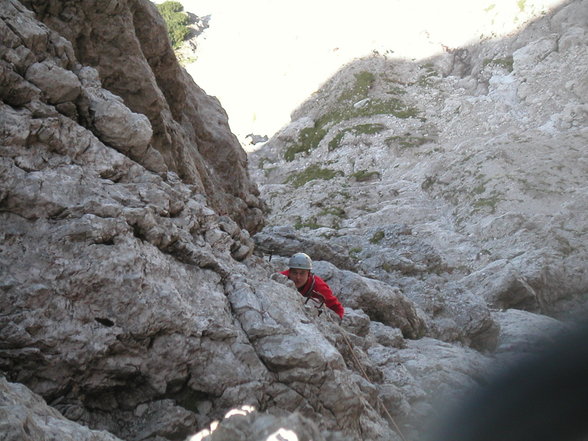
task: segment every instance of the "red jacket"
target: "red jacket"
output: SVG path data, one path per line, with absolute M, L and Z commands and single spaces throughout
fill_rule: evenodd
M 298 289 L 299 292 L 306 297 L 310 296 L 317 299 L 324 298 L 325 305 L 339 315 L 342 320 L 344 313 L 344 308 L 336 297 L 327 283 L 318 276 L 311 273 L 306 283 L 302 288 Z M 289 277 L 289 270 L 280 272 L 288 277 Z

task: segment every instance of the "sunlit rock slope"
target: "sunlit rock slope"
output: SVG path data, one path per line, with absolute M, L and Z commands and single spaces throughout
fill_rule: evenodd
M 588 2 L 575 0 L 528 26 L 516 36 L 471 47 L 447 49 L 446 53 L 425 60 L 407 61 L 375 56 L 357 61 L 345 67 L 292 114 L 292 121 L 252 156 L 251 167 L 270 209 L 267 228 L 257 236 L 259 246 L 269 253 L 285 255 L 301 245 L 312 254 L 325 256 L 325 243 L 332 248 L 327 260 L 398 288 L 427 314 L 430 335 L 445 341 L 459 341 L 476 348 L 493 349 L 500 329 L 494 311 L 514 308 L 547 315 L 564 315 L 585 299 L 587 289 L 588 223 L 585 213 L 588 206 L 588 48 L 587 44 Z M 334 275 L 331 281 L 340 289 L 346 289 Z

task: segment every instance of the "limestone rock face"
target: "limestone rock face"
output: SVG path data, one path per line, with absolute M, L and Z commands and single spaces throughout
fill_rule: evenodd
M 473 46 L 451 49 L 427 60 L 407 61 L 378 55 L 355 61 L 339 71 L 292 114 L 292 121 L 251 156 L 250 168 L 270 209 L 266 228 L 255 235 L 256 249 L 284 269 L 288 256 L 301 250 L 316 258 L 315 271 L 333 286 L 345 305 L 357 354 L 377 385 L 378 397 L 402 419 L 407 432 L 469 387 L 475 388 L 488 371 L 511 366 L 524 355 L 540 349 L 552 331 L 566 327 L 565 318 L 585 316 L 588 300 L 588 240 L 587 131 L 588 25 L 586 0 L 570 1 L 510 37 Z M 389 329 L 405 337 L 400 342 Z
M 397 436 L 380 409 L 375 388 L 351 367 L 351 354 L 341 346 L 343 329 L 306 310 L 300 296 L 290 285 L 270 279 L 274 269 L 252 254 L 255 245 L 249 234 L 261 226 L 261 206 L 246 169 L 246 158 L 230 132 L 221 106 L 195 86 L 171 58 L 172 51 L 160 37 L 161 21 L 150 2 L 20 2 L 13 0 L 1 2 L 0 97 L 0 370 L 8 381 L 26 385 L 54 408 L 39 418 L 64 427 L 45 427 L 36 423 L 37 405 L 23 386 L 15 386 L 17 397 L 2 408 L 15 438 L 31 433 L 80 438 L 142 440 L 181 439 L 199 431 L 234 407 L 248 404 L 273 417 L 296 412 L 319 425 L 321 431 L 350 439 L 390 440 Z M 379 341 L 401 345 L 402 339 L 393 329 L 379 329 Z M 75 429 L 57 411 L 69 420 L 113 436 Z M 368 330 L 369 320 L 358 313 L 356 321 Z
M 424 314 L 415 304 L 401 294 L 400 290 L 382 282 L 359 276 L 351 271 L 337 271 L 335 267 L 324 262 L 317 262 L 313 270 L 325 280 L 338 295 L 345 305 L 351 308 L 363 310 L 373 320 L 391 327 L 400 329 L 406 338 L 417 339 L 423 336 L 426 330 L 426 322 Z
M 62 68 L 49 61 L 33 64 L 26 70 L 25 79 L 37 86 L 45 95 L 47 101 L 51 104 L 57 104 L 74 101 L 81 94 L 81 86 L 80 81 L 76 75 L 72 72 Z
M 36 17 L 58 34 L 45 33 L 44 40 L 57 39 L 68 50 L 60 49 L 58 56 L 62 65 L 48 61 L 34 64 L 26 70 L 27 79 L 47 94 L 43 86 L 50 86 L 50 103 L 57 104 L 55 100 L 74 101 L 72 94 L 80 92 L 80 83 L 72 69 L 76 70 L 76 63 L 97 69 L 103 88 L 120 98 L 98 93 L 90 87 L 86 89 L 85 98 L 89 103 L 83 113 L 87 120 L 83 123 L 92 128 L 95 134 L 107 144 L 119 149 L 136 161 L 154 171 L 168 170 L 174 172 L 186 183 L 197 185 L 214 209 L 230 216 L 252 233 L 262 226 L 261 206 L 257 188 L 248 175 L 246 154 L 229 128 L 226 114 L 218 101 L 201 90 L 179 65 L 165 36 L 165 24 L 152 3 L 144 0 L 113 1 L 104 3 L 87 0 L 70 5 L 57 1 L 28 0 L 21 2 L 34 12 Z
M 13 439 L 65 439 L 159 441 L 198 437 L 221 421 L 211 439 L 280 439 L 293 432 L 299 439 L 400 441 L 400 431 L 417 440 L 424 421 L 437 412 L 436 401 L 455 400 L 484 380 L 488 371 L 521 347 L 531 351 L 527 329 L 556 325 L 542 315 L 575 302 L 585 287 L 585 211 L 583 82 L 585 44 L 581 14 L 563 9 L 551 17 L 549 34 L 534 28 L 512 46 L 514 72 L 476 58 L 474 50 L 455 67 L 445 55 L 446 77 L 433 75 L 426 67 L 396 65 L 413 100 L 422 100 L 423 121 L 395 106 L 396 116 L 363 116 L 359 124 L 339 125 L 318 148 L 320 164 L 341 167 L 331 181 L 315 188 L 301 177 L 284 184 L 270 169 L 262 182 L 274 225 L 251 237 L 263 224 L 260 199 L 246 169 L 247 159 L 231 133 L 221 104 L 198 88 L 175 62 L 154 6 L 145 0 L 79 1 L 7 0 L 0 2 L 0 403 L 0 428 Z M 331 284 L 346 308 L 343 322 L 309 304 L 282 274 L 289 254 L 302 248 L 314 257 L 316 272 Z M 268 159 L 314 123 L 331 96 L 300 109 L 301 117 L 269 144 Z M 557 92 L 544 81 L 555 66 L 568 66 L 574 60 L 569 79 L 557 78 Z M 300 152 L 281 164 L 283 177 L 312 160 Z M 377 96 L 353 97 L 352 109 L 369 109 Z M 376 123 L 386 127 L 386 138 L 365 135 Z M 224 419 L 229 410 L 255 408 L 248 414 Z M 466 127 L 451 117 L 458 112 Z M 533 104 L 538 93 L 545 105 Z M 529 145 L 538 156 L 528 159 Z M 501 178 L 487 180 L 496 169 Z
M 448 51 L 432 58 L 413 62 L 376 55 L 348 64 L 293 113 L 291 122 L 251 156 L 251 169 L 271 210 L 266 228 L 254 237 L 258 250 L 286 257 L 294 247 L 324 256 L 327 249 L 346 265 L 339 266 L 395 287 L 424 313 L 429 335 L 447 342 L 458 341 L 476 349 L 493 350 L 498 344 L 500 325 L 493 313 L 496 309 L 518 309 L 559 318 L 585 302 L 588 290 L 587 187 L 588 60 L 586 0 L 570 1 L 506 39 Z

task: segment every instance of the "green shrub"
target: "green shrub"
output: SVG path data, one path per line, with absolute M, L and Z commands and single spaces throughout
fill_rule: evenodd
M 387 94 L 392 95 L 403 95 L 407 93 L 405 89 L 402 88 L 397 86 L 394 86 L 389 89 L 391 90 L 386 91 Z
M 179 48 L 182 43 L 186 38 L 188 36 L 189 30 L 187 26 L 189 22 L 188 20 L 188 16 L 183 10 L 183 5 L 177 1 L 166 1 L 157 5 L 157 7 L 165 22 L 167 27 L 169 37 L 173 48 L 175 49 Z

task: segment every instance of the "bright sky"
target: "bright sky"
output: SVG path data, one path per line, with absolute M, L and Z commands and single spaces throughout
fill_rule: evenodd
M 382 54 L 393 51 L 392 56 L 417 60 L 440 52 L 441 46 L 456 47 L 478 41 L 482 35 L 499 37 L 515 30 L 523 23 L 549 11 L 563 0 L 363 0 L 359 1 L 317 0 L 278 1 L 273 0 L 180 0 L 186 10 L 200 16 L 211 15 L 210 26 L 198 40 L 197 61 L 186 66 L 196 83 L 209 94 L 218 97 L 228 114 L 230 127 L 243 143 L 247 133 L 271 136 L 290 121 L 290 113 L 303 102 L 341 67 L 354 59 L 369 54 L 375 49 Z

